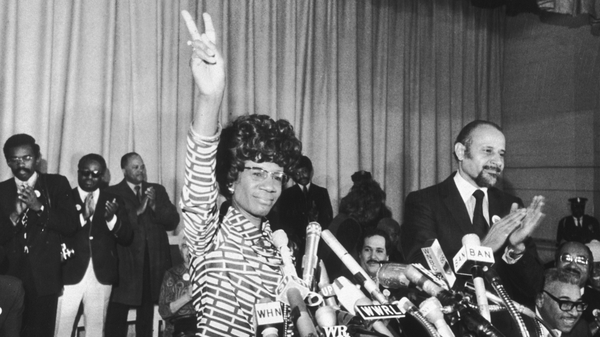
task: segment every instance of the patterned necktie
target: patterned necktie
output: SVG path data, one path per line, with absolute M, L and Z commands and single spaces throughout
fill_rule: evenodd
M 488 229 L 488 225 L 486 220 L 483 214 L 483 200 L 485 195 L 484 192 L 478 189 L 473 194 L 476 200 L 476 202 L 473 217 L 473 225 L 478 231 L 484 235 L 487 234 Z

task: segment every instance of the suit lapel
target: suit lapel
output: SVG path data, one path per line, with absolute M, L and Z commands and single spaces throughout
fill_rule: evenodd
M 507 214 L 502 214 L 502 207 L 501 196 L 498 189 L 493 188 L 489 188 L 488 190 L 489 212 L 490 226 L 493 225 L 493 219 L 495 215 L 501 218 Z
M 454 179 L 454 175 L 452 175 L 444 181 L 441 187 L 442 200 L 455 221 L 464 233 L 471 233 L 475 232 L 472 223 L 465 205 L 453 179 Z

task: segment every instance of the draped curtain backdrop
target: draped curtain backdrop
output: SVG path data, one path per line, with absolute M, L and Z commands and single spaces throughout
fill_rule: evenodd
M 195 90 L 188 65 L 191 49 L 185 44 L 189 37 L 179 12 L 186 8 L 198 21 L 204 11 L 212 15 L 227 65 L 227 86 L 221 120 L 224 125 L 239 115 L 258 113 L 291 120 L 303 145 L 304 153 L 314 161 L 316 183 L 328 188 L 335 208 L 351 186 L 350 174 L 360 169 L 371 171 L 387 192 L 387 201 L 396 219 L 401 220 L 403 199 L 408 192 L 434 184 L 449 175 L 455 167 L 452 156 L 452 141 L 465 123 L 477 117 L 500 122 L 500 90 L 504 26 L 503 9 L 487 10 L 471 7 L 469 1 L 429 0 L 254 0 L 169 1 L 155 0 L 69 1 L 55 0 L 5 0 L 0 10 L 0 143 L 14 133 L 30 133 L 41 146 L 45 172 L 64 174 L 76 186 L 76 165 L 81 156 L 92 151 L 106 157 L 114 185 L 121 180 L 120 157 L 128 151 L 138 151 L 147 165 L 148 180 L 165 185 L 173 201 L 179 199 L 184 167 L 184 142 L 195 104 Z M 0 165 L 0 175 L 3 180 L 12 175 L 6 165 Z

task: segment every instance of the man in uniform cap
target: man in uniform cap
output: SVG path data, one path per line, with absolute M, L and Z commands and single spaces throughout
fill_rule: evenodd
M 557 246 L 566 241 L 577 241 L 585 244 L 594 239 L 600 240 L 600 225 L 597 219 L 591 216 L 584 214 L 585 206 L 587 199 L 585 198 L 578 197 L 569 199 L 572 215 L 563 218 L 559 222 L 557 233 Z

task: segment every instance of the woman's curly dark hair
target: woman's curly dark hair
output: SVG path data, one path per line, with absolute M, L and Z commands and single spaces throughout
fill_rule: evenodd
M 387 209 L 385 202 L 386 196 L 379 183 L 371 179 L 356 181 L 346 196 L 341 199 L 339 208 L 339 212 L 347 215 L 355 219 L 364 228 L 371 227 L 375 227 L 378 221 L 380 220 Z
M 216 176 L 221 189 L 221 193 L 227 197 L 231 196 L 227 187 L 237 180 L 239 172 L 244 170 L 244 162 L 248 160 L 258 162 L 273 162 L 282 167 L 288 176 L 298 160 L 301 156 L 302 144 L 296 137 L 292 125 L 286 120 L 282 119 L 275 121 L 267 115 L 247 115 L 238 117 L 231 125 L 222 131 L 217 156 Z

